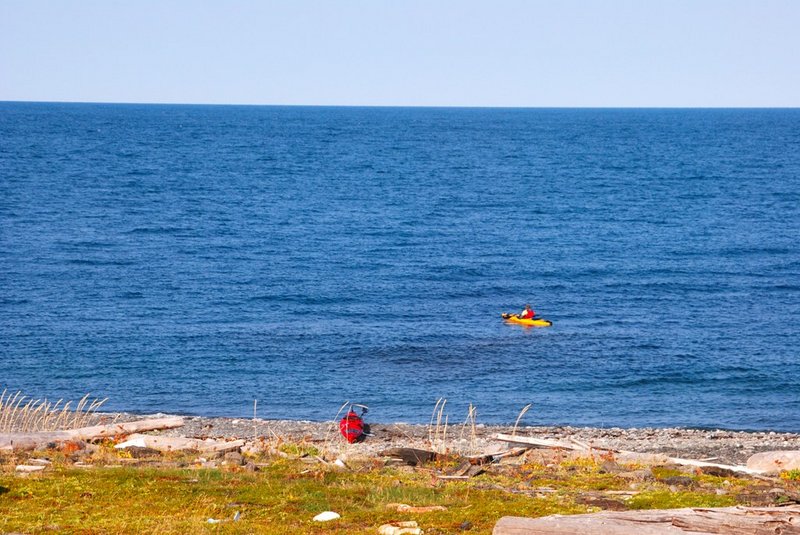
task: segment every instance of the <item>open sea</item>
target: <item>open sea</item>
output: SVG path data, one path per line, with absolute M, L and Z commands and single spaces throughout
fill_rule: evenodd
M 522 425 L 671 426 L 800 431 L 800 109 L 458 109 L 0 103 L 0 388 L 50 400 L 108 397 L 104 410 L 252 417 L 255 399 L 259 418 L 329 420 L 347 400 L 371 406 L 367 421 L 428 423 L 437 400 L 444 397 L 450 425 L 465 421 L 470 403 L 477 408 L 477 423 L 511 423 L 528 403 Z M 535 330 L 502 323 L 500 312 L 521 310 L 527 302 L 554 326 Z

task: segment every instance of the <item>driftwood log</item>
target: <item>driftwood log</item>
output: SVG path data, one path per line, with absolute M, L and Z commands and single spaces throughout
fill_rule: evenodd
M 445 457 L 432 451 L 413 448 L 404 448 L 392 448 L 381 451 L 379 455 L 392 458 L 400 459 L 407 464 L 413 466 L 421 465 L 442 457 Z
M 53 443 L 76 441 L 87 441 L 139 432 L 180 427 L 184 425 L 183 417 L 164 417 L 131 422 L 92 426 L 69 430 L 49 432 L 19 433 L 6 433 L 0 434 L 0 450 L 18 450 L 31 449 Z
M 195 450 L 202 452 L 215 452 L 219 453 L 238 450 L 245 444 L 245 441 L 240 439 L 227 441 L 226 440 L 200 439 L 180 437 L 167 437 L 138 434 L 134 434 L 127 437 L 126 441 L 119 444 L 115 445 L 115 449 L 125 449 L 131 447 L 148 448 L 164 452 L 169 451 Z
M 754 475 L 763 474 L 764 470 L 751 469 L 745 466 L 728 465 L 680 458 L 632 452 L 621 450 L 613 450 L 601 448 L 595 448 L 577 441 L 568 442 L 504 434 L 496 434 L 495 439 L 518 445 L 526 445 L 530 447 L 537 447 L 558 448 L 577 451 L 605 453 L 624 455 L 628 460 L 644 462 L 649 457 L 655 458 L 659 457 L 665 462 L 681 465 L 700 467 L 710 467 Z
M 605 512 L 567 516 L 555 515 L 539 518 L 503 517 L 496 524 L 492 535 L 690 535 L 707 534 L 730 535 L 785 535 L 800 534 L 800 506 L 754 508 L 738 507 L 716 508 L 694 508 L 616 512 Z

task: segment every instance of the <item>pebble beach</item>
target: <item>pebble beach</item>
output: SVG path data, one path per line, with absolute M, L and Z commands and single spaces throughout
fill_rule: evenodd
M 182 427 L 160 431 L 160 435 L 196 438 L 281 440 L 288 442 L 303 441 L 352 456 L 378 456 L 384 449 L 402 447 L 430 449 L 434 442 L 441 448 L 463 454 L 476 454 L 499 450 L 504 444 L 494 438 L 498 433 L 507 434 L 515 433 L 512 426 L 477 425 L 473 426 L 452 425 L 447 428 L 415 424 L 366 422 L 369 426 L 369 435 L 356 444 L 347 444 L 338 431 L 338 422 L 323 422 L 186 416 Z M 577 441 L 598 449 L 621 450 L 642 453 L 652 453 L 724 464 L 744 464 L 753 453 L 776 450 L 800 450 L 800 434 L 765 431 L 741 431 L 674 428 L 623 428 L 520 426 L 515 429 L 518 436 L 555 440 Z M 106 414 L 101 418 L 122 421 L 140 419 L 142 415 L 120 414 Z M 166 416 L 159 414 L 146 417 Z

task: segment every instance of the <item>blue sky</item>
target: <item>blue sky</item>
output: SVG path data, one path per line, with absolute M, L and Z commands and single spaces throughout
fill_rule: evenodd
M 263 104 L 577 107 L 612 106 L 720 107 L 800 106 L 800 0 L 573 0 L 527 1 L 371 0 L 197 1 L 181 0 L 0 0 L 0 100 Z

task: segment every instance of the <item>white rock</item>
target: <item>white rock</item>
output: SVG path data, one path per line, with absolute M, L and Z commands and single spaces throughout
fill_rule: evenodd
M 786 470 L 791 470 L 800 469 L 800 451 L 796 450 L 787 450 L 783 451 L 770 451 L 753 454 L 748 460 L 747 465 L 748 469 L 774 473 Z
M 331 511 L 326 511 L 316 515 L 313 519 L 313 521 L 323 522 L 338 519 L 341 517 L 338 513 Z
M 417 521 L 404 521 L 400 522 L 393 522 L 389 524 L 380 525 L 378 532 L 381 535 L 420 535 L 424 532 L 418 527 Z
M 125 441 L 114 446 L 115 449 L 124 449 L 130 447 L 138 447 L 143 448 L 147 447 L 146 443 L 144 438 L 136 438 L 136 439 Z
M 46 466 L 42 465 L 16 465 L 16 472 L 30 473 L 44 470 Z

